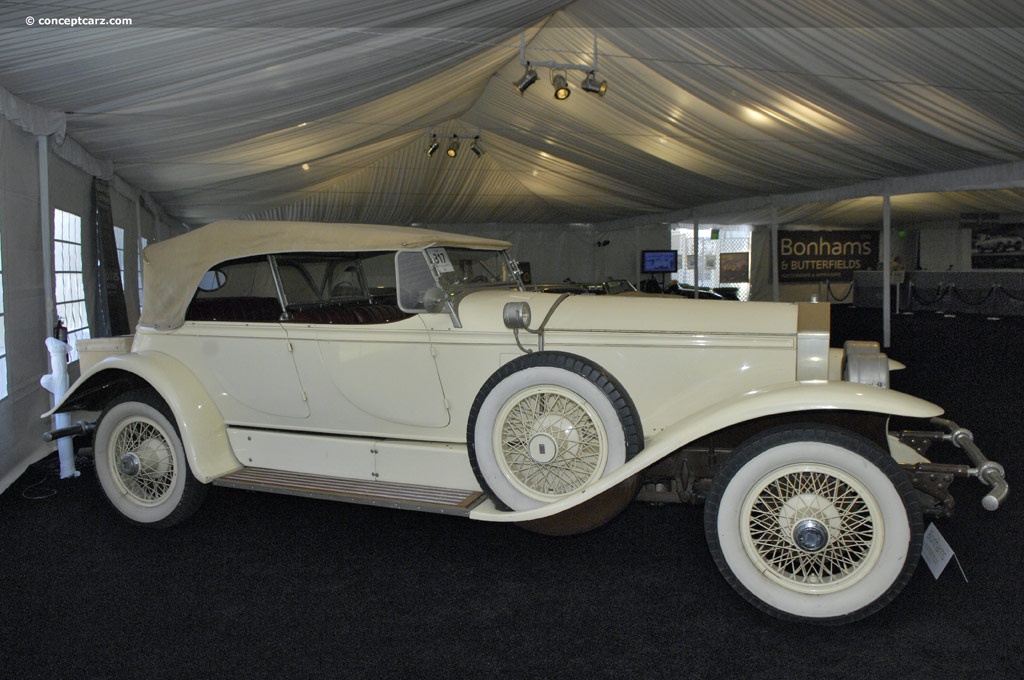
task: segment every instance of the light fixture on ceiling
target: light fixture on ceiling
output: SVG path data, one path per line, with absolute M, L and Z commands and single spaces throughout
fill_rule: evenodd
M 473 152 L 477 157 L 481 157 L 485 152 L 479 143 L 480 139 L 480 133 L 473 136 L 464 135 L 461 141 L 458 134 L 452 134 L 445 151 L 445 155 L 450 158 L 456 158 L 459 154 L 461 146 L 462 140 L 470 140 L 469 150 Z M 425 151 L 428 156 L 434 156 L 439 149 L 444 136 L 439 141 L 437 133 L 431 133 L 430 143 Z
M 552 78 L 552 85 L 554 89 L 554 96 L 556 100 L 565 100 L 570 96 L 571 92 L 569 88 L 566 76 L 563 74 L 555 74 Z
M 581 84 L 581 89 L 587 92 L 594 93 L 603 98 L 607 90 L 607 83 L 605 80 L 597 81 L 594 71 L 589 71 Z
M 587 73 L 581 84 L 583 90 L 603 97 L 607 90 L 607 81 L 597 79 L 598 61 L 597 36 L 594 36 L 593 59 L 591 64 L 560 63 L 552 61 L 542 61 L 532 62 L 526 60 L 526 49 L 525 32 L 521 32 L 520 61 L 526 69 L 524 75 L 518 80 L 513 83 L 521 96 L 529 86 L 537 81 L 536 66 L 551 68 L 552 74 L 551 80 L 554 90 L 554 95 L 557 100 L 565 100 L 572 94 L 564 71 L 575 70 Z M 554 71 L 563 71 L 556 75 Z
M 536 70 L 532 69 L 528 61 L 525 65 L 526 69 L 522 77 L 514 82 L 514 86 L 520 95 L 523 95 L 530 86 L 538 80 L 538 75 Z

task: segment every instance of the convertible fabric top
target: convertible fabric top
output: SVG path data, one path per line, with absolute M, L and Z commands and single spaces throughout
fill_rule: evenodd
M 219 221 L 169 240 L 148 246 L 143 252 L 144 304 L 139 324 L 161 330 L 173 329 L 182 325 L 187 307 L 203 275 L 214 266 L 228 260 L 257 255 L 291 252 L 344 252 L 393 251 L 438 245 L 489 250 L 504 250 L 511 246 L 510 242 L 410 227 L 363 224 L 344 224 L 309 222 Z

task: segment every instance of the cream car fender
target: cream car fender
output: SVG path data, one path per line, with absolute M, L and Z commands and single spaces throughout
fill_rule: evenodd
M 571 496 L 541 507 L 519 512 L 500 511 L 488 502 L 471 511 L 470 517 L 481 520 L 521 522 L 551 516 L 584 502 L 636 474 L 686 444 L 725 427 L 763 417 L 782 414 L 834 410 L 853 411 L 919 418 L 937 417 L 943 413 L 942 408 L 925 400 L 888 389 L 855 383 L 839 382 L 797 382 L 771 386 L 747 392 L 723 404 L 719 403 L 690 415 L 648 438 L 640 454 L 588 487 Z
M 103 359 L 75 382 L 56 406 L 42 417 L 47 417 L 60 410 L 66 403 L 74 402 L 76 395 L 83 387 L 102 379 L 102 374 L 111 371 L 123 371 L 136 376 L 153 388 L 169 406 L 175 418 L 190 467 L 195 477 L 203 484 L 243 467 L 233 454 L 221 415 L 209 395 L 189 369 L 173 358 L 160 352 L 142 351 L 113 356 Z M 102 409 L 104 404 L 98 403 L 96 409 Z

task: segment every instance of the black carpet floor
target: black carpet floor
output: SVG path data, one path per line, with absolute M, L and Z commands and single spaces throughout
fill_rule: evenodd
M 896 318 L 890 355 L 909 366 L 893 377 L 894 387 L 943 404 L 951 417 L 973 431 L 982 450 L 1005 466 L 1012 493 L 1005 507 L 993 513 L 981 509 L 982 485 L 959 481 L 956 517 L 935 522 L 957 557 L 937 580 L 923 562 L 902 594 L 879 614 L 835 629 L 779 622 L 754 610 L 732 591 L 714 567 L 704 541 L 700 507 L 635 505 L 606 527 L 582 536 L 552 539 L 507 526 L 447 517 L 213 488 L 198 516 L 175 530 L 138 529 L 117 518 L 102 496 L 86 458 L 81 479 L 58 480 L 55 456 L 33 466 L 0 497 L 0 675 L 4 678 L 558 678 L 872 678 L 1015 678 L 1024 675 L 1024 643 L 1022 639 L 1024 471 L 1019 454 L 1024 410 L 1024 320 L 919 315 Z M 880 338 L 878 310 L 835 309 L 836 338 Z

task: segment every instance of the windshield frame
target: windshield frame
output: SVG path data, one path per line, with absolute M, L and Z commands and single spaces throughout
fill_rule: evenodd
M 456 326 L 461 327 L 457 313 L 459 301 L 471 292 L 497 288 L 525 290 L 519 265 L 511 256 L 507 249 L 486 249 L 431 245 L 419 249 L 398 251 L 395 260 L 399 306 L 403 311 L 415 313 L 440 313 L 447 310 Z

